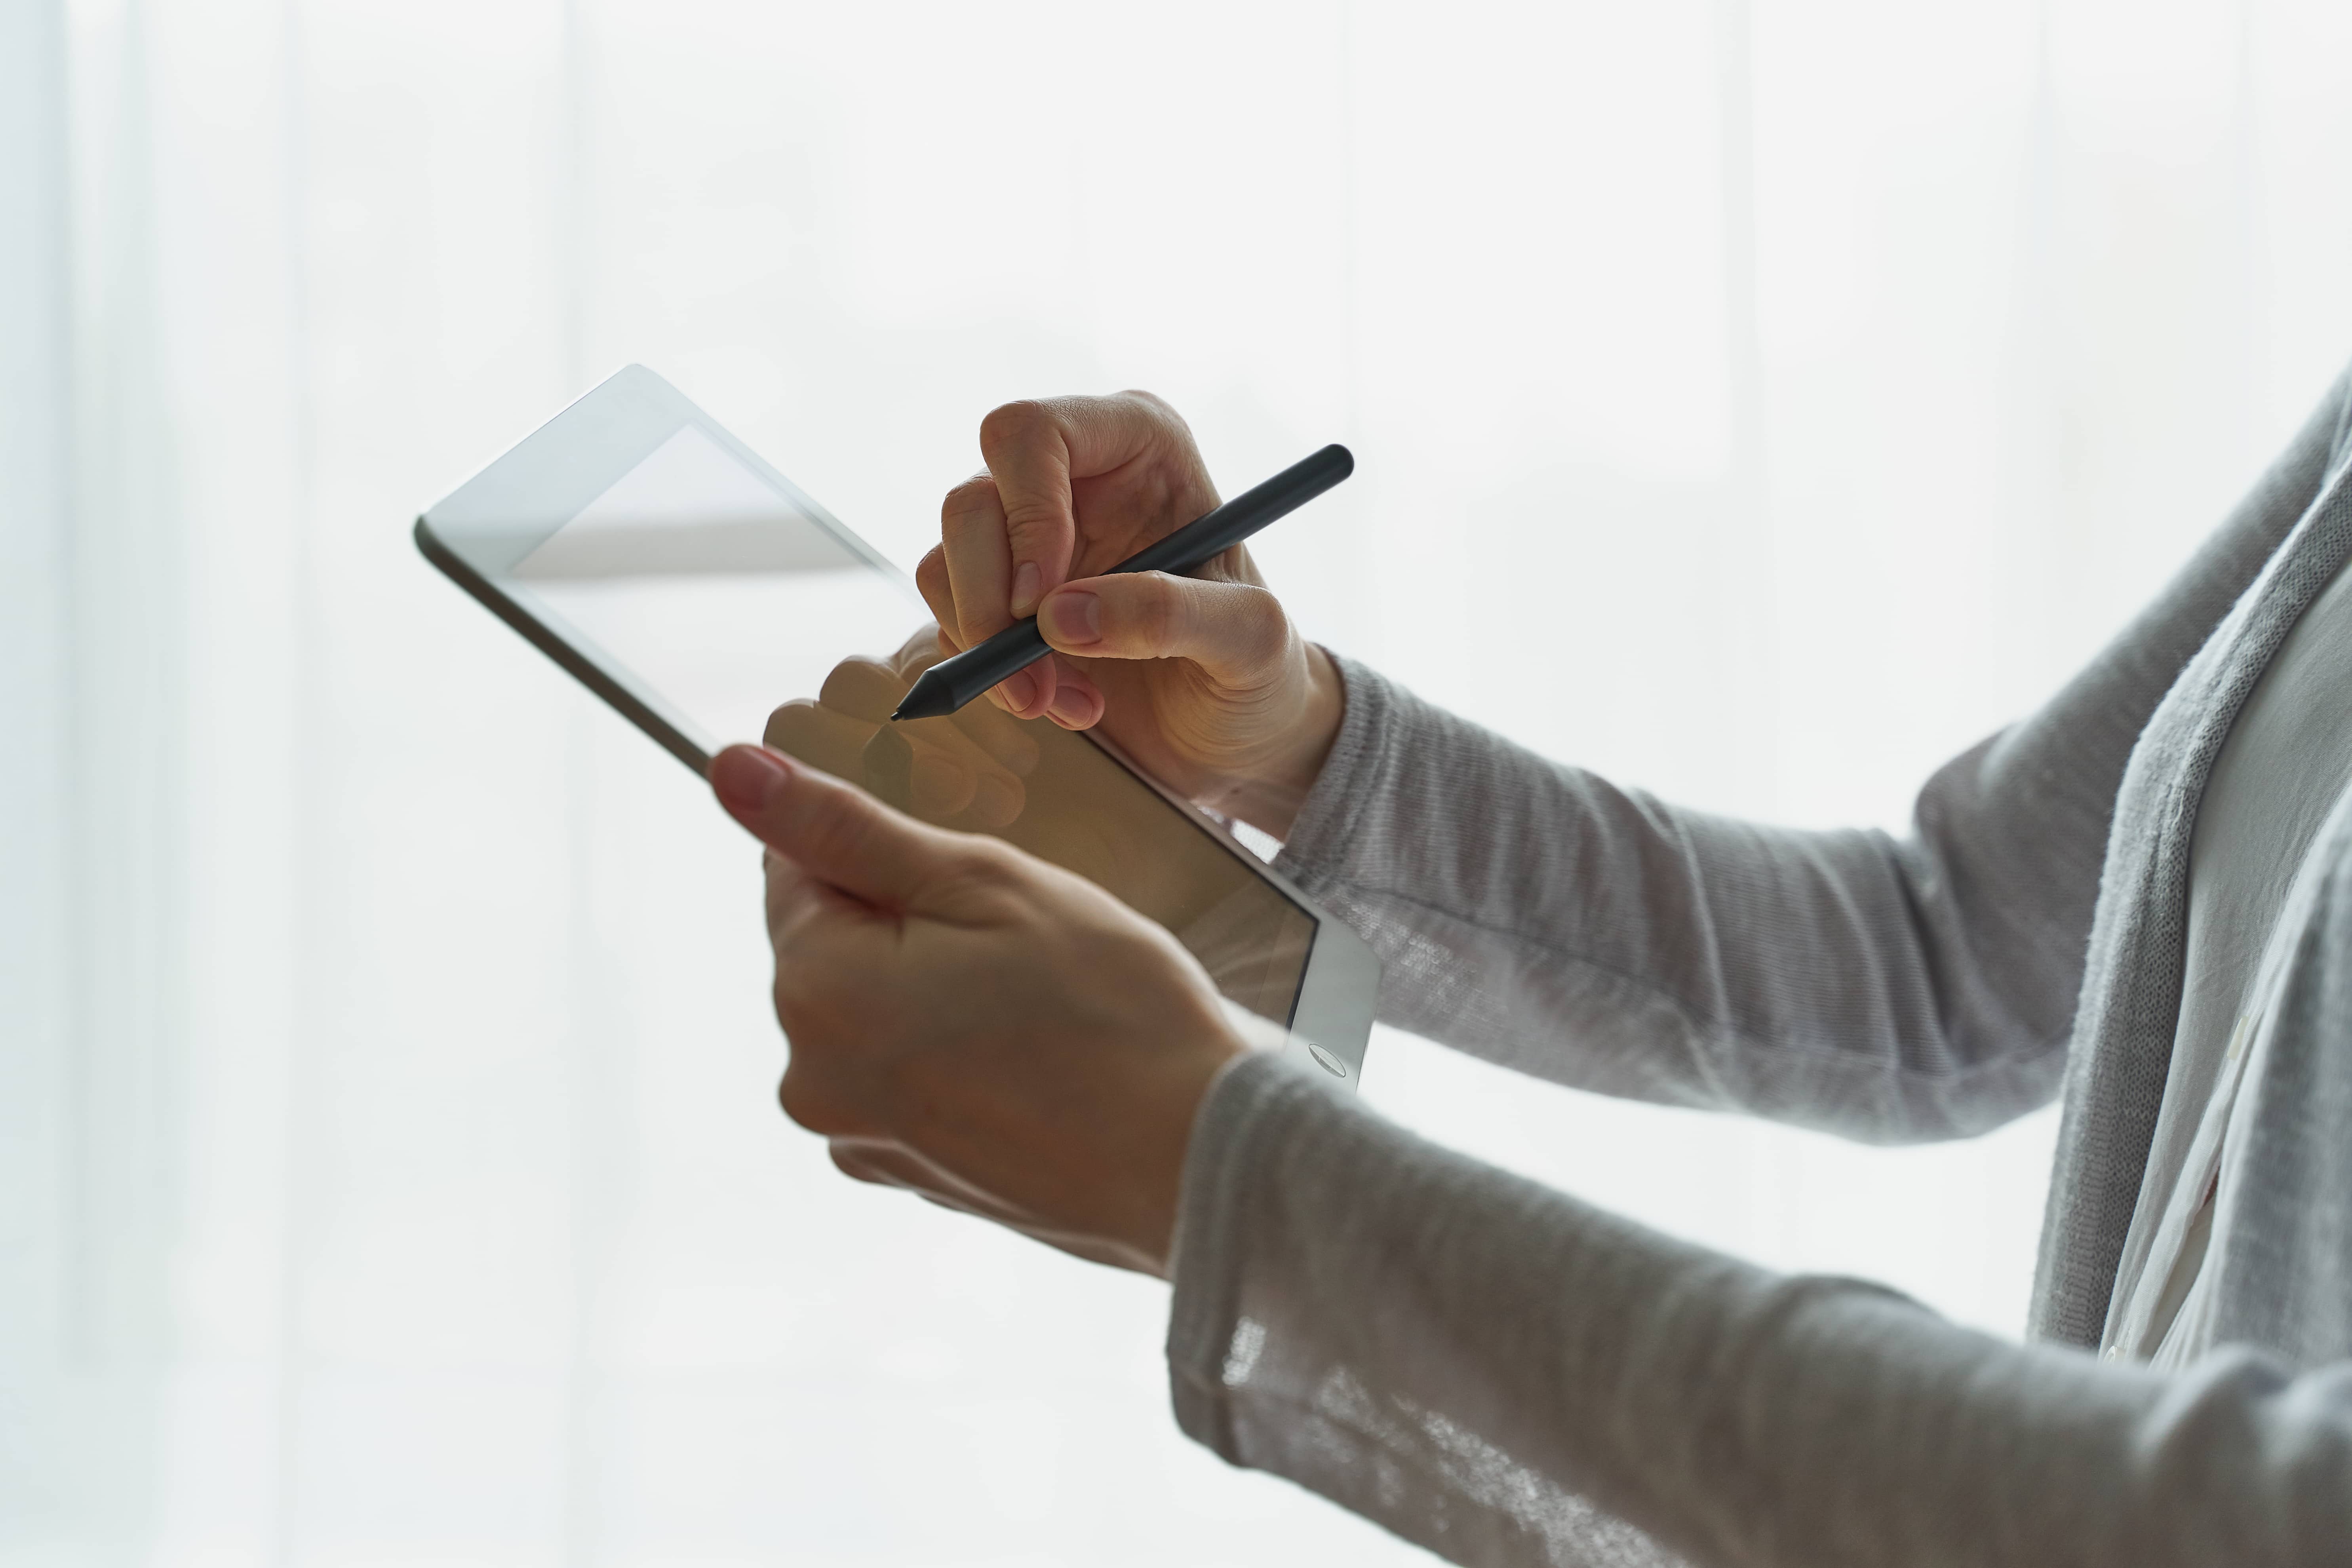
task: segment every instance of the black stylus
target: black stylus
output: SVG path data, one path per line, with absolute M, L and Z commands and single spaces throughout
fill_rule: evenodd
M 1157 571 L 1188 573 L 1346 479 L 1352 473 L 1352 456 L 1344 446 L 1332 444 L 1156 542 L 1101 575 Z M 971 648 L 940 662 L 917 679 L 891 717 L 894 721 L 950 714 L 1050 651 L 1034 617 L 1021 620 Z

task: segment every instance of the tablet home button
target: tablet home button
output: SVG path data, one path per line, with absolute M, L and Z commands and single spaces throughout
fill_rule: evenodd
M 1343 1079 L 1349 1077 L 1349 1069 L 1346 1064 L 1334 1054 L 1319 1045 L 1309 1043 L 1307 1049 L 1318 1064 L 1335 1076 Z

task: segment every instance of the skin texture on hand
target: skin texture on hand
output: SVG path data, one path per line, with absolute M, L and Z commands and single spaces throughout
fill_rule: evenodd
M 1199 803 L 1285 837 L 1338 732 L 1344 698 L 1330 658 L 1301 637 L 1240 545 L 1192 574 L 1098 574 L 1219 503 L 1189 429 L 1167 405 L 1145 393 L 1005 405 L 982 420 L 980 441 L 988 470 L 951 490 L 942 506 L 942 542 L 919 565 L 917 581 L 951 648 L 967 648 L 1034 610 L 1053 654 L 992 689 L 988 700 L 1010 714 L 1102 730 L 1143 767 Z
M 1191 1124 L 1215 1073 L 1240 1050 L 1205 973 L 1169 934 L 1088 882 L 992 839 L 922 825 L 849 784 L 760 747 L 730 746 L 714 760 L 710 779 L 722 805 L 766 845 L 766 913 L 775 960 L 774 1006 L 792 1048 L 779 1099 L 793 1121 L 828 1139 L 835 1164 L 856 1179 L 904 1186 L 940 1205 L 991 1218 L 1086 1258 L 1165 1277 Z

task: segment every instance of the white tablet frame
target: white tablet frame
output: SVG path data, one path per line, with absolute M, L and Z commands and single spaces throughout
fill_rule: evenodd
M 701 777 L 709 772 L 709 746 L 689 721 L 627 667 L 545 610 L 504 592 L 497 579 L 687 425 L 695 426 L 827 531 L 849 552 L 901 586 L 914 606 L 921 602 L 906 575 L 653 371 L 632 363 L 600 384 L 416 519 L 414 535 L 420 552 L 437 568 Z M 1380 960 L 1360 938 L 1235 840 L 1225 826 L 1143 773 L 1103 737 L 1087 736 L 1167 805 L 1207 829 L 1223 847 L 1307 914 L 1317 927 L 1282 1053 L 1351 1088 L 1360 1080 L 1380 985 Z

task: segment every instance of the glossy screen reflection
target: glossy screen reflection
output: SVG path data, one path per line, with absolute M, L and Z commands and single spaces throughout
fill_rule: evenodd
M 902 580 L 863 556 L 698 428 L 688 426 L 500 575 L 499 585 L 643 693 L 656 698 L 706 745 L 754 735 L 930 823 L 996 836 L 1088 879 L 1171 931 L 1231 1000 L 1278 1023 L 1289 1022 L 1315 932 L 1315 922 L 1221 837 L 1171 805 L 1098 746 L 1046 721 L 1016 721 L 982 701 L 953 716 L 889 725 L 886 717 L 910 682 L 939 656 L 932 624 Z

